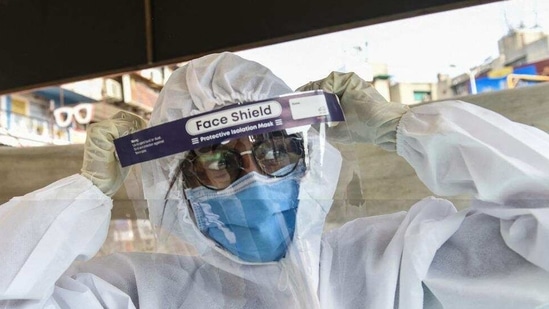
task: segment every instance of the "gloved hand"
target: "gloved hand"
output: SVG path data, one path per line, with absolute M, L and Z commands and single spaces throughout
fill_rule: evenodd
M 128 112 L 120 111 L 110 118 L 97 123 L 92 124 L 88 127 L 87 131 L 81 175 L 89 179 L 104 193 L 109 196 L 114 195 L 123 183 L 130 170 L 130 167 L 122 168 L 115 154 L 114 139 L 124 136 L 139 130 L 146 126 L 145 120 L 138 116 Z
M 402 115 L 409 110 L 408 106 L 398 103 L 386 101 L 371 84 L 365 81 L 354 73 L 347 73 L 333 72 L 325 78 L 317 81 L 311 82 L 297 89 L 297 91 L 322 90 L 336 94 L 339 98 L 345 114 L 347 126 L 351 132 L 353 140 L 360 142 L 376 144 L 389 151 L 396 151 L 396 129 Z

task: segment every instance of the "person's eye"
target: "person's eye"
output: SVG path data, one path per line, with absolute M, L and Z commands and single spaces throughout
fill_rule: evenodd
M 283 149 L 271 149 L 265 153 L 264 154 L 264 159 L 269 160 L 273 160 L 281 157 L 286 155 L 286 151 Z
M 209 162 L 209 164 L 205 167 L 211 170 L 222 170 L 227 168 L 227 163 L 225 159 L 220 159 L 220 160 Z
M 208 154 L 200 156 L 200 163 L 203 168 L 211 170 L 219 171 L 224 170 L 237 169 L 239 166 L 237 158 L 235 158 L 234 154 L 228 151 L 220 151 Z

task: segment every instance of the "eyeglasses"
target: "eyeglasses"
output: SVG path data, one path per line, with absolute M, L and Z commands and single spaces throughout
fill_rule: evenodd
M 252 156 L 261 173 L 270 177 L 284 177 L 294 171 L 300 159 L 304 157 L 303 139 L 297 134 L 288 135 L 281 131 L 276 131 L 265 134 L 249 136 L 247 140 L 251 143 L 251 150 L 239 151 L 234 147 L 234 143 L 221 144 L 193 150 L 182 163 L 180 167 L 187 180 L 194 179 L 201 185 L 213 190 L 222 190 L 244 175 L 244 161 L 243 156 L 248 155 Z M 187 181 L 187 186 L 193 187 L 192 181 Z

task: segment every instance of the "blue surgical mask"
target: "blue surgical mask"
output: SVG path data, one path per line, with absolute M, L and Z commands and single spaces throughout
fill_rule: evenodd
M 293 173 L 281 178 L 273 178 L 252 172 L 239 179 L 224 190 L 216 191 L 202 187 L 187 190 L 186 193 L 195 215 L 197 225 L 201 232 L 218 243 L 225 249 L 246 262 L 266 262 L 277 261 L 284 256 L 294 234 L 299 190 L 299 182 L 305 168 L 298 167 Z

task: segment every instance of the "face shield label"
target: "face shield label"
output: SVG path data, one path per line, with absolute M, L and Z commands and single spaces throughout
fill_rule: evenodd
M 289 104 L 292 114 L 293 119 L 295 120 L 329 115 L 329 111 L 325 100 L 319 99 L 319 96 L 310 96 L 308 97 L 303 97 L 291 99 L 289 100 Z
M 127 166 L 198 148 L 221 143 L 225 141 L 251 135 L 261 134 L 324 122 L 339 122 L 344 121 L 344 115 L 336 95 L 319 90 L 294 93 L 260 101 L 229 105 L 220 109 L 158 125 L 114 140 L 117 155 L 122 166 Z
M 211 114 L 203 115 L 191 118 L 187 121 L 185 129 L 190 135 L 199 135 L 214 131 L 246 124 L 251 122 L 255 122 L 267 119 L 275 118 L 280 116 L 282 112 L 282 105 L 276 101 L 269 101 L 263 103 L 240 105 L 232 109 L 216 112 Z

